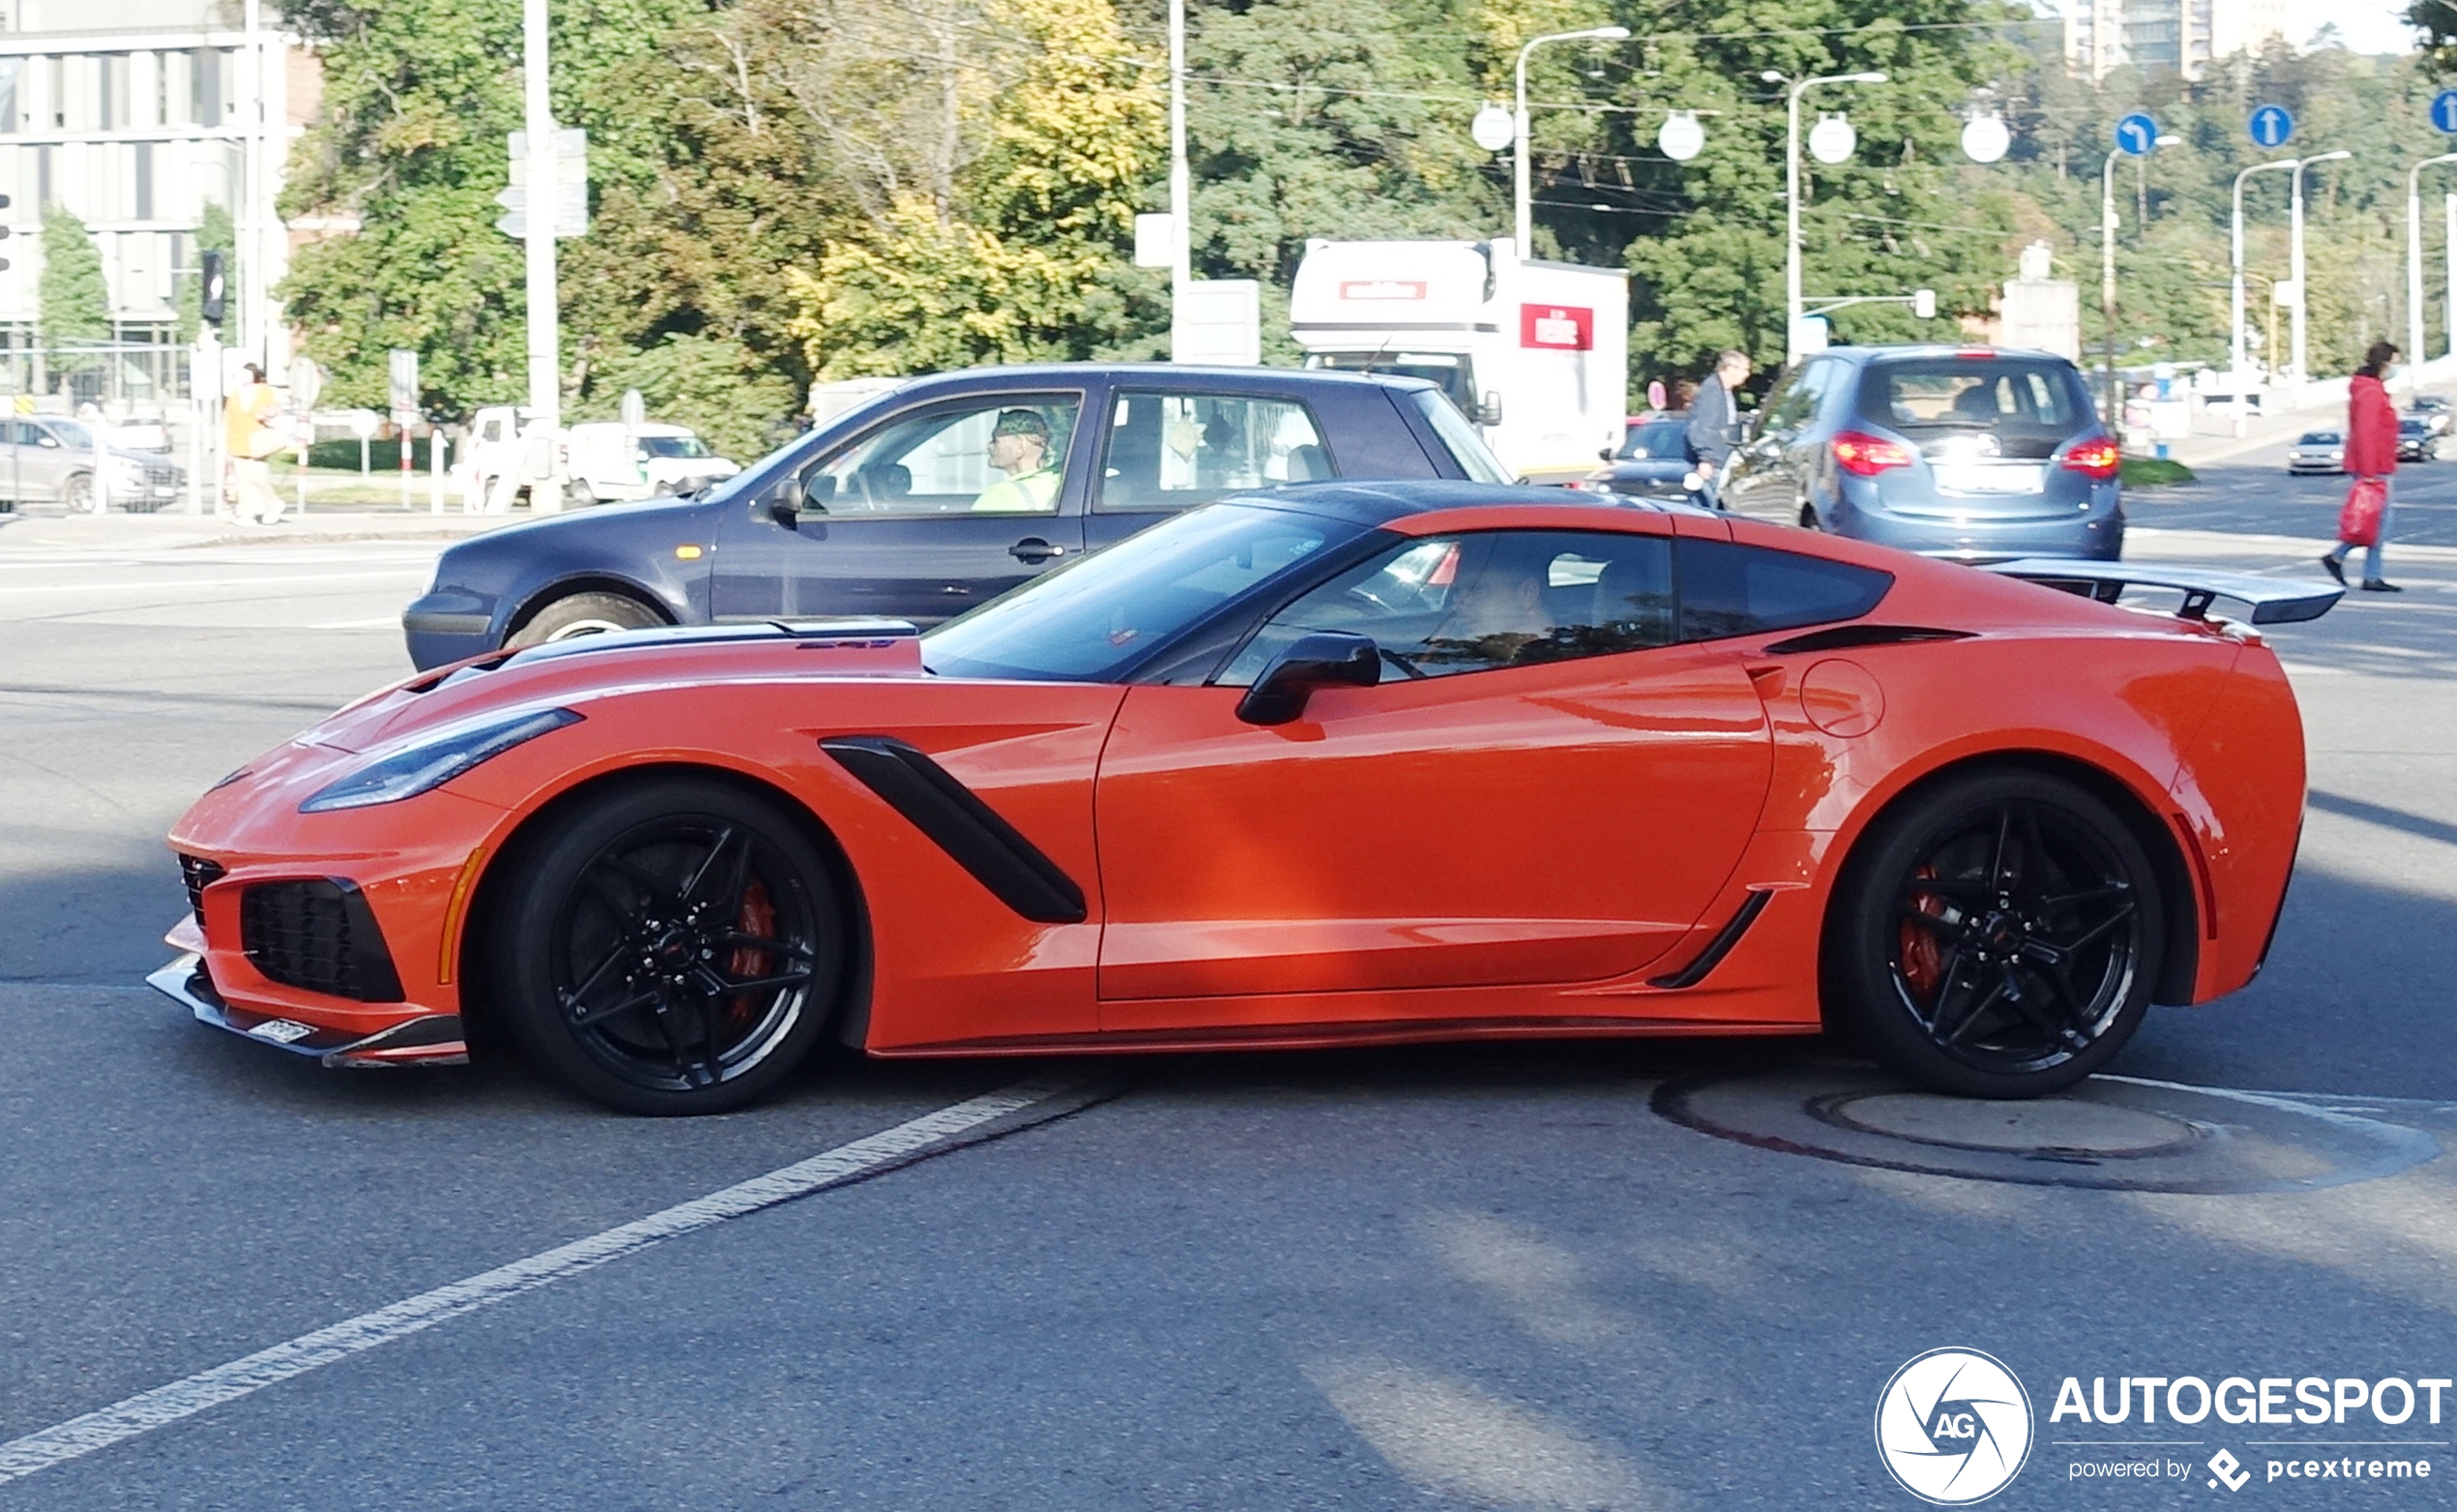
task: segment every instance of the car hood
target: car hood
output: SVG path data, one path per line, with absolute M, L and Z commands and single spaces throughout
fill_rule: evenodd
M 296 737 L 299 742 L 353 753 L 404 744 L 429 731 L 528 709 L 570 707 L 585 713 L 588 702 L 618 694 L 769 677 L 873 679 L 925 676 L 916 627 L 898 621 L 781 622 L 642 631 L 586 637 L 516 651 L 500 651 L 415 676 L 361 698 Z

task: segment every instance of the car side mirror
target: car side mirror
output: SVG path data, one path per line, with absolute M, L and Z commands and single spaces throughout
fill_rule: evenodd
M 1325 687 L 1377 685 L 1380 678 L 1381 657 L 1372 637 L 1347 632 L 1319 632 L 1302 636 L 1275 656 L 1239 701 L 1235 715 L 1245 723 L 1265 726 L 1288 724 L 1301 716 L 1313 692 Z
M 1498 391 L 1489 390 L 1484 393 L 1473 417 L 1477 424 L 1485 426 L 1495 426 L 1501 424 L 1503 419 L 1503 404 Z
M 1613 459 L 1613 448 L 1608 447 L 1599 448 L 1598 455 L 1600 460 L 1611 462 Z

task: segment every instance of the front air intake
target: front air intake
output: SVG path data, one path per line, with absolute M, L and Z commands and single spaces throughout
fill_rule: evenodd
M 202 903 L 204 891 L 224 875 L 225 868 L 220 864 L 203 858 L 182 854 L 178 856 L 192 910 L 200 930 L 203 926 L 204 912 Z
M 363 892 L 351 881 L 320 878 L 260 884 L 249 887 L 241 898 L 242 949 L 254 967 L 271 981 L 315 993 L 368 1002 L 398 1002 L 404 996 L 391 957 Z

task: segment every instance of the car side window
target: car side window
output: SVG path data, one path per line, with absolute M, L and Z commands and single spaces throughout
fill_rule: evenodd
M 1794 431 L 1813 418 L 1835 366 L 1829 359 L 1811 359 L 1788 378 L 1778 392 L 1769 395 L 1767 409 L 1760 427 L 1761 433 L 1770 435 Z
M 965 514 L 1054 515 L 1080 401 L 1077 395 L 1004 395 L 898 414 L 829 454 L 802 474 L 798 507 L 828 519 Z
M 1679 638 L 1685 641 L 1708 640 L 1854 619 L 1872 611 L 1893 583 L 1891 573 L 1792 552 L 1685 537 L 1676 546 L 1679 585 Z
M 1215 680 L 1223 686 L 1250 686 L 1274 655 L 1304 634 L 1342 630 L 1371 636 L 1383 652 L 1383 682 L 1536 665 L 1653 648 L 1673 643 L 1675 618 L 1670 538 L 1617 532 L 1527 530 L 1484 532 L 1408 542 L 1333 578 L 1275 613 Z
M 1335 461 L 1311 412 L 1299 401 L 1248 396 L 1129 390 L 1114 395 L 1094 507 L 1106 511 L 1181 510 L 1234 490 L 1336 477 Z

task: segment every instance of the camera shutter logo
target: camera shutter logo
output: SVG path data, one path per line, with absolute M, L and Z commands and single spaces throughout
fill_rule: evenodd
M 1912 1495 L 1937 1505 L 1960 1506 L 1984 1501 L 2011 1482 L 2027 1461 L 2033 1439 L 2033 1417 L 2028 1394 L 2012 1372 L 1997 1359 L 1976 1350 L 1947 1348 L 1922 1353 L 1897 1371 L 1881 1394 L 1876 1417 L 1876 1438 L 1880 1455 L 1897 1481 Z

